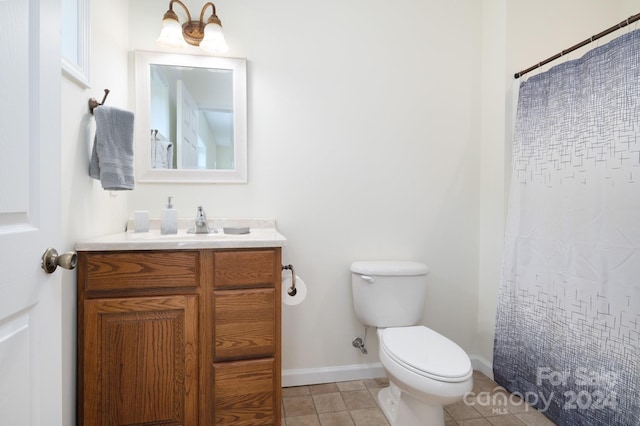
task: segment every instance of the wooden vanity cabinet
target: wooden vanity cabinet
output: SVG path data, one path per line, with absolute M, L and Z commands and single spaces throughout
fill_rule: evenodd
M 281 302 L 281 248 L 129 251 L 78 251 L 78 397 L 77 416 L 79 425 L 280 425 L 281 366 L 280 334 Z

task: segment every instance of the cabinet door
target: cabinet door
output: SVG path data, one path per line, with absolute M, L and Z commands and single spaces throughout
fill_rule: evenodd
M 84 388 L 80 422 L 84 421 L 84 425 L 148 425 L 152 424 L 173 425 L 198 425 L 198 296 L 147 297 L 88 300 L 84 302 L 84 336 L 83 351 L 84 376 L 81 384 Z
M 255 360 L 218 363 L 213 364 L 214 374 L 214 416 L 216 425 L 253 426 L 279 424 L 280 419 L 275 417 L 279 412 L 275 406 L 281 402 L 274 397 L 280 393 L 275 392 L 274 386 L 275 360 L 270 358 Z

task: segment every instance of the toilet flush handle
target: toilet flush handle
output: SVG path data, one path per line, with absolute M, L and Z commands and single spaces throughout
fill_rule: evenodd
M 371 284 L 375 283 L 375 279 L 373 277 L 366 275 L 361 275 L 361 279 L 370 283 Z

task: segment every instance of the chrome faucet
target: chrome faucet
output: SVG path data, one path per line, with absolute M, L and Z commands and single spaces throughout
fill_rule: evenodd
M 214 233 L 218 231 L 209 227 L 206 215 L 202 206 L 198 206 L 195 221 L 195 234 L 207 234 L 212 232 Z

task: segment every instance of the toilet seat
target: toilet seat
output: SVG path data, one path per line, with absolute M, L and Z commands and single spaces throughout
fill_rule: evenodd
M 455 383 L 466 381 L 471 377 L 473 370 L 468 356 L 465 351 L 452 341 L 425 326 L 412 326 L 410 327 L 393 327 L 380 330 L 380 348 L 395 362 L 401 366 L 421 376 L 442 382 Z

